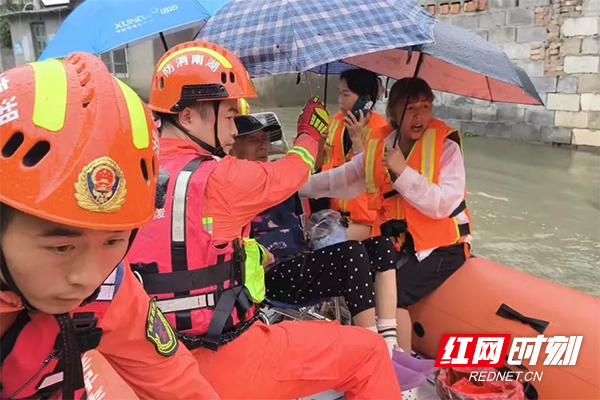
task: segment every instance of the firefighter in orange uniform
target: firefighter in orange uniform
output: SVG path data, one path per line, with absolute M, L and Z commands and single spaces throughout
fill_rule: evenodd
M 362 69 L 350 69 L 342 73 L 340 78 L 338 102 L 340 111 L 331 118 L 328 137 L 325 143 L 322 171 L 326 171 L 342 165 L 364 150 L 364 144 L 381 128 L 388 125 L 385 117 L 373 111 L 364 116 L 361 110 L 359 120 L 350 112 L 359 99 L 364 97 L 370 99 L 375 103 L 378 97 L 379 87 L 379 80 L 375 73 Z M 331 198 L 331 208 L 338 211 L 351 222 L 348 233 L 349 238 L 355 240 L 364 240 L 372 236 L 371 231 L 376 219 L 376 211 L 368 208 L 368 196 L 364 194 L 350 200 Z
M 140 276 L 146 290 L 157 302 L 168 320 L 197 359 L 201 371 L 222 398 L 232 399 L 247 398 L 298 398 L 329 389 L 337 389 L 351 399 L 392 399 L 402 397 L 385 343 L 378 335 L 361 328 L 341 327 L 336 323 L 290 322 L 267 327 L 258 321 L 258 304 L 265 298 L 264 267 L 273 257 L 248 236 L 251 221 L 261 212 L 285 200 L 307 181 L 314 164 L 317 142 L 327 130 L 328 114 L 318 99 L 310 99 L 298 120 L 298 136 L 289 152 L 280 160 L 269 163 L 245 161 L 228 156 L 237 134 L 234 118 L 238 113 L 238 99 L 257 97 L 250 78 L 239 59 L 225 49 L 212 43 L 196 41 L 178 45 L 165 54 L 157 65 L 152 82 L 150 106 L 162 119 L 160 195 L 162 202 L 154 220 L 141 230 L 131 252 L 132 266 Z
M 0 331 L 1 339 L 0 398 L 49 398 L 80 399 L 86 396 L 81 357 L 84 352 L 95 348 L 141 399 L 217 399 L 216 393 L 201 376 L 197 364 L 184 346 L 180 346 L 175 334 L 154 302 L 150 301 L 124 259 L 138 229 L 154 216 L 155 189 L 158 164 L 154 125 L 148 111 L 133 90 L 112 76 L 99 58 L 85 53 L 74 53 L 62 60 L 52 60 L 19 66 L 0 75 L 0 182 L 0 225 L 1 252 Z M 94 392 L 86 394 L 91 398 L 107 394 Z

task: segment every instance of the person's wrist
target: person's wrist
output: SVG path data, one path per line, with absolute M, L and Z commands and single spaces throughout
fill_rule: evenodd
M 394 166 L 392 169 L 392 170 L 395 174 L 395 175 L 399 177 L 405 170 L 407 166 L 406 163 L 402 163 L 401 165 Z

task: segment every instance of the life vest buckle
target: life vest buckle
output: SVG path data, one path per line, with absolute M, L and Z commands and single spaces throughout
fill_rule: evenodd
M 207 337 L 203 337 L 202 340 L 202 347 L 206 348 L 212 351 L 217 351 L 220 345 L 220 340 L 214 340 L 210 339 Z
M 101 339 L 103 331 L 101 328 L 97 327 L 98 319 L 92 312 L 84 312 L 82 313 L 74 313 L 72 319 L 77 339 L 79 349 L 82 353 L 97 348 Z
M 393 219 L 385 222 L 386 223 L 381 224 L 380 229 L 381 233 L 384 237 L 393 238 L 398 238 L 401 234 L 405 234 L 407 231 L 407 224 L 405 220 L 397 220 Z
M 233 242 L 234 248 L 233 257 L 237 262 L 241 263 L 245 263 L 246 259 L 246 253 L 245 253 L 243 245 L 240 240 L 236 238 Z

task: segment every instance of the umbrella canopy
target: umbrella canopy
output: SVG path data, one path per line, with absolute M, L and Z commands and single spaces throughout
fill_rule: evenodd
M 228 0 L 86 0 L 73 11 L 62 24 L 56 35 L 50 42 L 40 57 L 40 61 L 51 58 L 62 58 L 75 51 L 83 51 L 95 54 L 103 53 L 123 46 L 152 38 L 162 33 L 168 33 L 189 28 L 210 17 L 228 2 Z
M 220 44 L 232 51 L 241 59 L 252 77 L 303 72 L 320 65 L 351 57 L 360 57 L 381 51 L 433 42 L 433 24 L 435 19 L 412 0 L 293 0 L 234 0 L 213 16 L 199 33 L 198 38 Z
M 413 53 L 409 63 L 409 52 L 405 50 L 396 50 L 380 52 L 371 57 L 350 57 L 339 62 L 314 68 L 312 72 L 336 74 L 353 67 L 360 67 L 396 79 L 414 77 L 420 57 L 418 76 L 426 80 L 433 89 L 490 101 L 538 105 L 543 103 L 539 95 L 524 70 L 514 64 L 502 50 L 478 36 L 451 25 L 437 21 L 434 28 L 435 44 L 424 44 L 418 52 Z

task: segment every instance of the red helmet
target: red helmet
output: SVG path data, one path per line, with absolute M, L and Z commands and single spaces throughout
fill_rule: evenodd
M 206 41 L 192 41 L 177 45 L 164 54 L 158 63 L 153 75 L 150 96 L 149 107 L 155 111 L 173 114 L 181 111 L 193 101 L 205 101 L 246 98 L 257 98 L 256 92 L 247 71 L 239 59 L 232 53 L 221 46 Z

